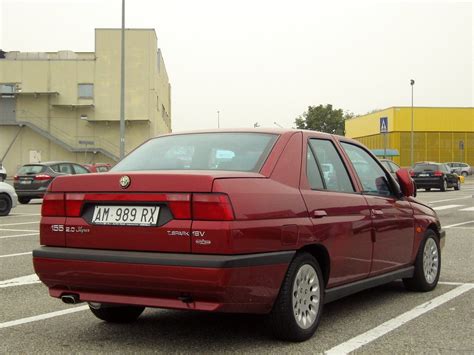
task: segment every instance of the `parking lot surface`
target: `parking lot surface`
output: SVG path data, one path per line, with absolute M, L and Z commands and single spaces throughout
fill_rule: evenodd
M 0 353 L 90 352 L 154 352 L 167 353 L 172 352 L 319 353 L 346 353 L 354 351 L 362 353 L 474 353 L 474 264 L 473 260 L 474 222 L 474 178 L 470 177 L 459 191 L 418 191 L 418 199 L 430 205 L 436 210 L 447 233 L 445 247 L 443 251 L 440 283 L 434 291 L 427 293 L 407 292 L 400 281 L 359 293 L 326 305 L 320 326 L 314 337 L 303 343 L 285 343 L 274 340 L 268 330 L 264 316 L 219 314 L 151 309 L 147 309 L 136 323 L 124 325 L 110 324 L 97 320 L 85 305 L 69 306 L 49 296 L 46 287 L 39 282 L 34 274 L 31 251 L 39 245 L 39 227 L 41 200 L 33 200 L 29 205 L 20 205 L 7 217 L 0 218 Z

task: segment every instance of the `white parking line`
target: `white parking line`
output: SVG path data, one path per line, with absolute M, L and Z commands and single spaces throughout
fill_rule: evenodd
M 0 227 L 9 226 L 21 225 L 32 224 L 36 224 L 40 222 L 38 221 L 33 221 L 29 222 L 25 222 L 13 223 L 4 224 L 0 224 Z
M 434 201 L 428 201 L 428 204 L 431 204 L 443 202 L 456 201 L 463 199 L 468 199 L 473 197 L 471 196 L 465 196 L 467 197 L 463 197 L 448 199 L 446 199 Z
M 474 284 L 463 284 L 446 293 L 428 301 L 396 317 L 391 319 L 372 329 L 355 337 L 332 348 L 324 353 L 330 355 L 335 354 L 347 354 L 358 349 L 363 346 L 398 328 L 410 321 L 422 315 L 474 288 Z
M 0 231 L 10 231 L 25 232 L 33 232 L 36 230 L 30 229 L 31 230 L 19 229 L 12 229 L 4 228 L 0 228 Z
M 37 233 L 31 233 L 21 234 L 9 236 L 1 236 L 0 239 L 5 239 L 21 237 L 30 236 L 39 235 L 39 232 L 35 232 Z
M 445 205 L 443 206 L 433 207 L 433 210 L 440 211 L 438 210 L 443 210 L 450 209 L 458 207 L 462 207 L 464 205 Z
M 0 288 L 4 288 L 32 284 L 40 283 L 40 281 L 37 275 L 36 274 L 32 274 L 30 275 L 24 276 L 11 279 L 2 281 L 0 281 Z
M 72 313 L 79 312 L 90 308 L 86 305 L 82 306 L 76 307 L 64 310 L 47 313 L 35 316 L 20 319 L 6 322 L 0 324 L 0 329 L 5 328 L 11 327 L 19 325 L 33 322 L 51 318 Z
M 0 255 L 0 258 L 12 257 L 17 256 L 28 255 L 33 253 L 31 252 L 27 252 L 23 253 L 10 254 L 6 255 Z
M 441 227 L 444 229 L 445 229 L 459 226 L 467 224 L 474 223 L 474 220 L 470 220 L 472 221 L 468 221 L 455 224 L 444 226 Z
M 474 211 L 474 207 L 467 207 L 469 208 L 460 209 L 459 211 Z
M 39 216 L 42 214 L 28 213 L 12 213 L 5 217 L 7 217 L 11 218 L 11 217 L 15 218 L 16 217 L 22 217 L 35 216 Z

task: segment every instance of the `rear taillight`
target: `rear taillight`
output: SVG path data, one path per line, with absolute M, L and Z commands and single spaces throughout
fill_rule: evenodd
M 440 171 L 435 171 L 434 174 L 434 176 L 439 176 L 437 177 L 442 176 L 443 176 L 443 173 Z
M 189 194 L 167 194 L 166 196 L 168 205 L 172 213 L 174 218 L 179 219 L 191 219 L 191 213 L 190 198 Z
M 232 206 L 228 196 L 224 194 L 213 194 L 211 193 L 207 194 L 201 193 L 193 194 L 192 201 L 192 214 L 194 220 L 234 220 L 234 215 Z
M 52 179 L 52 176 L 51 176 L 44 174 L 39 174 L 34 177 L 35 180 L 42 181 L 48 180 Z
M 414 170 L 410 170 L 409 173 L 412 178 L 413 176 L 414 178 L 415 174 Z
M 19 176 L 17 175 L 15 175 L 13 179 L 16 181 L 20 180 L 19 179 Z
M 68 217 L 77 217 L 81 216 L 81 212 L 83 204 L 84 198 L 84 194 L 80 193 L 67 193 L 66 195 L 65 206 L 65 215 Z
M 64 193 L 46 193 L 43 200 L 41 211 L 41 215 L 50 217 L 55 216 L 65 216 L 65 208 Z

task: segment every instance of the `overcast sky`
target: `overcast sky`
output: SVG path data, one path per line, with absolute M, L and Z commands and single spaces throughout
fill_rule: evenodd
M 172 87 L 172 116 L 173 130 L 211 128 L 217 125 L 217 110 L 221 111 L 221 127 L 251 127 L 256 121 L 262 126 L 273 126 L 275 122 L 285 127 L 293 127 L 295 118 L 309 106 L 328 103 L 360 115 L 376 108 L 410 105 L 410 78 L 415 79 L 415 106 L 473 106 L 473 2 L 337 2 L 257 0 L 202 0 L 198 1 L 160 0 L 127 0 L 126 28 L 156 28 L 159 45 L 162 50 Z M 121 0 L 82 0 L 42 1 L 0 0 L 0 49 L 21 51 L 94 50 L 94 27 L 121 27 Z

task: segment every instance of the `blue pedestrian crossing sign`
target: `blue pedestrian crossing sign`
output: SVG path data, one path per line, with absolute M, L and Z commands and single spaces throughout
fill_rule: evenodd
M 388 117 L 380 117 L 380 133 L 387 133 L 388 131 Z

